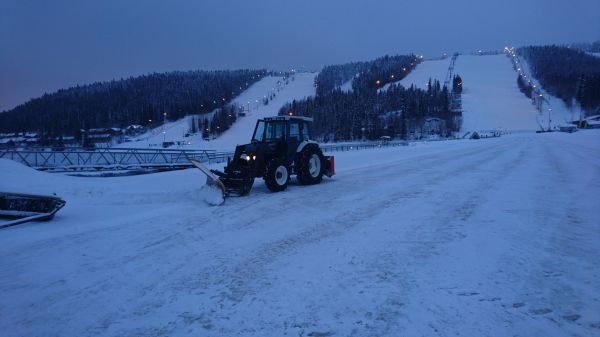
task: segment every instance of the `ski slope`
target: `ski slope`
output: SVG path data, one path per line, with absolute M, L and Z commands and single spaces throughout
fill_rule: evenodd
M 406 88 L 407 88 L 414 84 L 416 88 L 427 89 L 430 78 L 431 81 L 438 80 L 443 85 L 450 63 L 450 58 L 439 60 L 430 60 L 424 61 L 419 64 L 404 78 L 399 82 Z
M 531 131 L 539 129 L 537 111 L 519 90 L 516 83 L 516 74 L 512 69 L 509 59 L 503 55 L 488 55 L 484 56 L 460 55 L 455 62 L 454 74 L 460 75 L 464 84 L 462 99 L 463 115 L 462 131 L 488 131 L 492 130 Z M 429 79 L 444 82 L 450 63 L 450 58 L 442 60 L 430 60 L 422 62 L 399 83 L 406 87 L 413 85 L 423 89 L 427 88 Z
M 234 104 L 247 105 L 250 101 L 251 107 L 249 115 L 241 118 L 228 130 L 215 140 L 210 142 L 210 146 L 214 148 L 233 150 L 237 144 L 246 144 L 251 140 L 257 120 L 265 117 L 276 116 L 283 105 L 294 100 L 300 100 L 310 96 L 314 96 L 316 92 L 314 85 L 314 81 L 317 73 L 298 73 L 289 79 L 289 84 L 285 85 L 281 91 L 276 93 L 275 97 L 268 105 L 258 104 L 255 98 L 262 98 L 261 92 L 267 95 L 269 88 L 276 88 L 268 83 L 266 87 L 262 87 L 252 88 L 242 94 L 234 100 Z M 282 79 L 278 77 L 278 82 Z M 265 83 L 260 83 L 261 87 Z
M 222 207 L 208 207 L 203 201 L 203 175 L 194 169 L 139 176 L 111 178 L 82 178 L 37 172 L 11 161 L 0 160 L 0 190 L 33 193 L 57 193 L 68 202 L 52 222 L 27 224 L 0 231 L 0 324 L 4 336 L 490 336 L 596 336 L 600 330 L 600 261 L 600 230 L 596 205 L 600 191 L 600 132 L 592 130 L 571 134 L 557 133 L 547 134 L 519 133 L 492 139 L 431 142 L 407 147 L 336 153 L 337 176 L 313 187 L 293 184 L 283 193 L 269 193 L 260 179 L 248 197 L 228 199 Z
M 189 132 L 191 124 L 191 116 L 172 122 L 151 130 L 146 134 L 138 137 L 138 141 L 122 143 L 116 146 L 123 148 L 137 148 L 160 147 L 164 141 L 178 141 L 187 142 L 182 146 L 175 147 L 182 149 L 215 149 L 225 151 L 232 151 L 236 145 L 248 143 L 251 138 L 257 119 L 277 115 L 279 110 L 285 103 L 315 95 L 314 80 L 316 73 L 297 73 L 285 82 L 282 77 L 268 76 L 255 83 L 230 102 L 239 106 L 243 106 L 248 116 L 239 118 L 230 129 L 214 140 L 206 141 L 202 139 L 201 132 L 191 137 L 183 137 Z M 262 99 L 271 95 L 276 94 L 267 106 L 261 103 Z M 200 118 L 212 119 L 212 114 L 200 115 Z
M 529 131 L 539 130 L 539 126 L 537 121 L 538 113 L 527 97 L 519 91 L 516 80 L 518 75 L 512 68 L 509 58 L 503 54 L 482 56 L 468 55 L 462 55 L 457 58 L 454 73 L 460 75 L 463 81 L 462 107 L 463 111 L 463 121 L 462 130 L 467 131 L 494 130 Z

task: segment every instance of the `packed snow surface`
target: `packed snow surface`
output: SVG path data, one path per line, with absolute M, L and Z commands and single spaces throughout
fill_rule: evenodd
M 463 81 L 462 107 L 463 111 L 463 122 L 462 129 L 466 131 L 491 130 L 531 131 L 539 129 L 537 118 L 537 111 L 528 98 L 519 91 L 517 84 L 517 74 L 513 69 L 509 58 L 505 54 L 495 55 L 478 56 L 472 55 L 462 55 L 457 58 L 454 73 L 460 75 Z
M 596 336 L 600 334 L 600 229 L 597 210 L 600 191 L 600 133 L 595 130 L 564 134 L 521 133 L 490 139 L 421 143 L 414 146 L 336 153 L 337 176 L 314 186 L 299 186 L 293 181 L 286 192 L 271 194 L 259 179 L 248 197 L 228 198 L 222 206 L 210 207 L 204 201 L 201 171 L 194 169 L 139 176 L 107 178 L 83 178 L 37 172 L 11 161 L 0 160 L 0 190 L 33 193 L 57 193 L 68 202 L 51 222 L 25 224 L 0 231 L 0 325 L 4 336 L 478 336 Z
M 415 85 L 416 88 L 426 89 L 431 78 L 431 81 L 438 80 L 442 86 L 447 74 L 450 63 L 450 58 L 440 60 L 430 60 L 419 63 L 408 75 L 399 82 L 406 88 L 410 87 L 411 85 Z

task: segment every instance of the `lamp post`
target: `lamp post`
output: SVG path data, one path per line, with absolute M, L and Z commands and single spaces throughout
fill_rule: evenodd
M 163 125 L 162 127 L 163 131 L 162 129 L 163 137 L 163 143 L 166 142 L 166 132 L 165 128 L 166 120 L 167 113 L 165 112 L 163 112 Z

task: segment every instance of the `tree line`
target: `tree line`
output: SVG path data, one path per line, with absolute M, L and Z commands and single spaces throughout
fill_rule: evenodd
M 388 83 L 395 82 L 401 80 L 421 62 L 422 58 L 414 55 L 399 55 L 391 56 L 387 55 L 372 61 L 364 62 L 354 62 L 338 65 L 332 65 L 324 67 L 317 76 L 315 82 L 317 95 L 324 95 L 334 90 L 347 82 L 352 81 L 352 91 L 372 91 L 381 87 Z
M 317 96 L 298 101 L 295 100 L 283 106 L 279 112 L 280 116 L 289 114 L 314 117 L 313 132 L 317 139 L 324 141 L 342 141 L 366 139 L 377 139 L 383 136 L 406 139 L 416 132 L 422 133 L 429 122 L 433 119 L 437 122 L 436 133 L 446 137 L 460 128 L 460 107 L 452 111 L 450 89 L 459 97 L 462 90 L 462 79 L 458 75 L 453 78 L 453 89 L 442 87 L 439 81 L 430 79 L 425 90 L 417 88 L 412 84 L 408 89 L 395 82 L 403 78 L 420 62 L 420 58 L 413 55 L 407 56 L 386 56 L 371 62 L 354 63 L 326 67 L 317 77 Z M 339 85 L 352 79 L 353 90 L 348 92 L 340 90 Z
M 533 76 L 539 81 L 543 88 L 551 94 L 562 99 L 569 107 L 577 103 L 589 114 L 600 113 L 600 59 L 580 50 L 571 48 L 552 45 L 553 46 L 531 46 L 518 49 L 518 53 L 527 61 L 530 66 Z M 518 79 L 519 86 L 527 94 L 528 89 L 522 78 Z
M 134 124 L 151 127 L 167 120 L 176 120 L 188 114 L 203 114 L 225 106 L 231 99 L 268 74 L 266 70 L 245 70 L 230 71 L 197 71 L 157 73 L 106 82 L 101 82 L 59 90 L 51 94 L 46 94 L 0 114 L 0 132 L 37 132 L 43 136 L 57 137 L 63 135 L 78 135 L 82 129 L 113 127 L 124 127 Z

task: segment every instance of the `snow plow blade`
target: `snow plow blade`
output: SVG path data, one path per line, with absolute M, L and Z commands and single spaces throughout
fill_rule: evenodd
M 0 222 L 0 229 L 31 221 L 46 221 L 53 218 L 56 212 L 62 208 L 66 203 L 63 199 L 55 196 L 35 195 L 14 193 L 0 192 L 0 218 L 11 219 L 10 221 L 4 222 Z
M 219 198 L 208 198 L 211 200 L 206 200 L 209 204 L 214 205 L 219 205 L 223 203 L 226 196 L 226 190 L 224 185 L 217 175 L 216 175 L 207 167 L 199 161 L 191 159 L 191 163 L 206 175 L 206 185 L 215 190 L 219 190 Z

